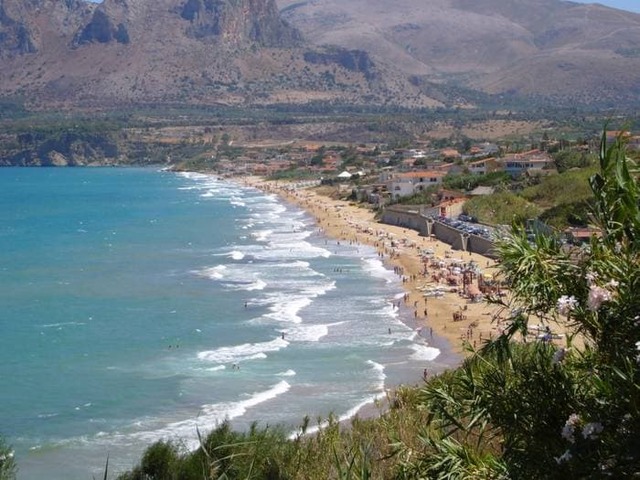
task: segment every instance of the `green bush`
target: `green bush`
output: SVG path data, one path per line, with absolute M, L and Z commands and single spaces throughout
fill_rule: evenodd
M 16 478 L 17 468 L 14 457 L 13 451 L 9 445 L 0 437 L 0 480 L 12 480 Z

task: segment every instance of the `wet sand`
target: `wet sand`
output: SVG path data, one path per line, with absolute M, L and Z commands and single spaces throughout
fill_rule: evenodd
M 487 305 L 484 301 L 474 302 L 453 291 L 448 291 L 433 297 L 435 288 L 444 290 L 457 288 L 447 285 L 445 278 L 436 281 L 433 276 L 441 270 L 438 265 L 460 262 L 468 263 L 472 261 L 479 267 L 486 278 L 490 278 L 496 271 L 494 261 L 478 254 L 452 250 L 448 244 L 422 236 L 416 231 L 396 226 L 379 223 L 374 217 L 374 211 L 343 201 L 335 200 L 320 194 L 314 188 L 296 188 L 288 183 L 266 181 L 258 177 L 244 177 L 243 183 L 276 194 L 309 212 L 315 219 L 322 232 L 328 236 L 342 241 L 366 244 L 376 248 L 380 257 L 402 278 L 406 294 L 400 306 L 408 319 L 420 329 L 422 337 L 429 343 L 438 343 L 437 338 L 445 339 L 449 347 L 442 350 L 444 355 L 454 359 L 456 366 L 467 352 L 465 345 L 479 348 L 485 339 L 496 336 L 498 327 L 492 320 L 496 307 Z M 422 255 L 425 251 L 434 252 L 427 257 Z

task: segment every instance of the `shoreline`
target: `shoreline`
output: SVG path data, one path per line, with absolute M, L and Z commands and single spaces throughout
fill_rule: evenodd
M 416 331 L 425 344 L 438 349 L 440 353 L 430 366 L 428 376 L 459 366 L 466 355 L 465 344 L 479 346 L 498 331 L 492 323 L 493 316 L 489 306 L 483 302 L 472 302 L 453 292 L 447 292 L 439 296 L 427 296 L 424 290 L 441 285 L 433 279 L 433 268 L 425 263 L 421 251 L 428 250 L 433 252 L 433 262 L 443 259 L 452 259 L 466 262 L 473 261 L 488 275 L 495 273 L 495 264 L 493 260 L 475 253 L 452 251 L 449 245 L 432 238 L 421 237 L 418 232 L 402 227 L 380 223 L 374 217 L 374 212 L 345 201 L 332 199 L 308 188 L 293 188 L 291 184 L 266 180 L 260 177 L 238 177 L 230 180 L 276 195 L 284 201 L 302 209 L 315 219 L 317 227 L 321 233 L 334 240 L 354 242 L 375 248 L 384 265 L 398 275 L 406 295 L 397 301 L 400 312 L 399 320 Z M 370 418 L 379 412 L 378 401 L 360 408 L 358 415 Z M 414 387 L 424 381 L 423 372 L 425 365 L 416 360 L 414 367 L 416 371 Z M 396 382 L 388 377 L 385 381 L 385 390 L 390 391 L 408 383 Z M 463 319 L 453 322 L 454 314 L 459 314 Z

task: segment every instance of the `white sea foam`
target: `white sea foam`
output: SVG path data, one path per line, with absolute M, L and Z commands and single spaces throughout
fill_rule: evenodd
M 230 199 L 230 204 L 236 206 L 245 207 L 246 205 L 247 204 L 238 197 L 234 196 Z
M 196 172 L 177 172 L 177 175 L 191 180 L 207 180 L 215 178 L 210 175 L 205 174 Z
M 391 283 L 395 281 L 398 281 L 398 277 L 394 273 L 394 272 L 386 268 L 381 260 L 377 258 L 363 258 L 363 269 L 371 275 L 372 277 L 381 279 L 386 280 L 387 283 Z
M 376 383 L 373 387 L 375 391 L 380 392 L 384 392 L 384 387 L 385 379 L 387 378 L 384 372 L 385 368 L 384 366 L 372 360 L 367 360 L 367 364 L 371 366 L 376 375 Z
M 41 419 L 44 419 L 56 417 L 60 414 L 57 413 L 46 413 L 42 414 L 38 414 L 37 417 Z
M 331 324 L 323 325 L 303 325 L 299 324 L 286 328 L 286 339 L 298 342 L 317 342 L 328 334 Z
M 436 348 L 421 344 L 410 344 L 410 348 L 415 351 L 410 358 L 414 360 L 421 361 L 432 361 L 436 359 L 440 354 L 440 350 Z
M 290 369 L 289 370 L 276 374 L 277 376 L 286 377 L 291 377 L 296 375 L 296 373 L 294 370 Z
M 364 400 L 343 414 L 338 417 L 338 422 L 343 422 L 350 419 L 356 415 L 362 408 L 368 405 L 375 403 L 375 401 L 384 397 L 384 392 L 370 397 Z M 305 434 L 310 435 L 316 434 L 321 429 L 328 427 L 328 421 L 324 421 L 319 425 L 315 425 L 310 427 L 306 429 Z M 293 440 L 300 436 L 300 430 L 290 434 L 288 438 L 291 440 Z
M 384 372 L 385 367 L 382 365 L 372 360 L 367 360 L 366 362 L 367 364 L 372 366 L 373 370 L 379 373 L 380 377 L 384 380 L 386 376 Z
M 206 268 L 195 272 L 196 274 L 222 283 L 224 287 L 230 290 L 243 291 L 248 291 L 263 290 L 268 286 L 268 282 L 262 279 L 259 267 L 251 264 L 229 264 L 227 265 L 219 265 L 215 267 Z M 237 259 L 241 255 L 235 254 Z
M 267 285 L 267 283 L 259 279 L 256 279 L 255 281 L 247 285 L 243 288 L 244 290 L 249 291 L 264 290 Z
M 206 369 L 208 370 L 206 371 L 213 371 L 211 372 L 225 370 L 226 368 L 226 366 L 224 365 L 218 365 L 218 366 Z
M 193 272 L 197 275 L 209 278 L 213 280 L 220 280 L 225 277 L 225 273 L 228 267 L 224 265 L 219 265 L 214 267 L 208 268 Z
M 59 322 L 61 323 L 45 324 L 40 326 L 40 328 L 59 328 L 69 326 L 83 326 L 87 324 L 83 322 Z
M 301 297 L 297 298 L 290 298 L 276 303 L 269 308 L 272 311 L 264 316 L 278 322 L 291 323 L 295 323 L 297 324 L 302 322 L 301 317 L 297 315 L 302 309 L 312 304 L 312 299 L 308 297 Z
M 389 303 L 384 303 L 386 304 L 372 313 L 378 316 L 388 318 L 395 319 L 399 317 L 399 312 L 397 308 L 393 304 Z M 377 305 L 379 301 L 378 299 L 373 299 L 372 302 L 375 305 Z
M 267 242 L 269 238 L 270 234 L 271 236 L 273 232 L 272 230 L 261 230 L 259 231 L 253 232 L 251 235 L 256 241 L 261 242 Z
M 266 358 L 266 353 L 278 351 L 288 346 L 289 342 L 280 338 L 267 342 L 240 345 L 231 347 L 222 347 L 215 350 L 199 352 L 197 356 L 201 360 L 219 364 L 230 363 L 239 363 L 239 362 Z
M 412 330 L 410 334 L 407 339 L 412 342 L 417 340 L 419 338 L 420 334 L 419 330 Z
M 283 380 L 263 391 L 251 394 L 240 400 L 203 405 L 197 417 L 171 423 L 159 428 L 153 428 L 154 422 L 150 419 L 145 419 L 131 424 L 136 428 L 151 428 L 144 431 L 129 434 L 120 432 L 104 435 L 98 435 L 93 439 L 94 443 L 109 445 L 115 442 L 123 446 L 131 445 L 150 444 L 161 439 L 173 439 L 178 440 L 192 450 L 200 447 L 196 431 L 206 432 L 214 428 L 226 420 L 230 420 L 242 416 L 250 409 L 260 404 L 274 399 L 290 390 L 290 384 Z M 90 440 L 85 437 L 73 439 L 72 443 L 83 442 Z

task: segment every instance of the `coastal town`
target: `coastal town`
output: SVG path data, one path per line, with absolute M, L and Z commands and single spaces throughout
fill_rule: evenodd
M 288 189 L 314 187 L 326 196 L 354 203 L 374 211 L 383 222 L 417 230 L 424 236 L 434 235 L 458 250 L 470 251 L 491 256 L 491 240 L 511 222 L 511 218 L 498 215 L 505 209 L 503 205 L 490 211 L 496 215 L 477 216 L 469 207 L 471 200 L 488 199 L 496 193 L 508 191 L 517 193 L 528 186 L 541 184 L 547 179 L 568 171 L 586 170 L 595 164 L 595 155 L 601 138 L 597 136 L 570 141 L 554 139 L 546 132 L 526 146 L 523 142 L 452 142 L 424 140 L 402 148 L 385 145 L 326 144 L 299 141 L 234 144 L 233 140 L 225 136 L 202 158 L 193 163 L 179 164 L 177 168 L 211 171 L 223 177 L 241 177 L 252 176 L 268 179 Z M 555 232 L 571 243 L 583 243 L 596 233 L 586 222 L 572 221 L 562 225 L 549 225 L 532 213 L 524 218 L 516 211 L 519 221 L 526 221 L 529 235 Z M 619 137 L 624 140 L 629 152 L 640 152 L 640 134 L 629 131 L 607 131 L 606 140 L 609 145 Z M 206 141 L 209 133 L 206 129 L 190 139 L 197 142 Z

